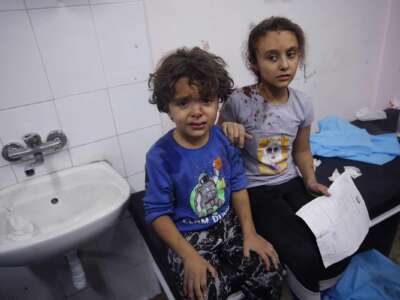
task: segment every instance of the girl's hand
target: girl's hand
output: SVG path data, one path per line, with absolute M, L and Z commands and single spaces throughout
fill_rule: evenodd
M 232 143 L 240 148 L 244 147 L 245 138 L 252 138 L 251 134 L 246 133 L 244 126 L 241 124 L 233 122 L 223 122 L 221 125 L 222 129 L 224 133 Z
M 263 260 L 267 269 L 269 272 L 271 268 L 270 263 L 271 260 L 276 270 L 279 268 L 279 257 L 272 244 L 256 233 L 253 234 L 245 237 L 244 236 L 243 252 L 245 257 L 250 257 L 250 252 L 251 250 L 257 253 Z
M 321 184 L 316 181 L 313 181 L 306 184 L 306 187 L 309 192 L 315 196 L 316 195 L 321 195 L 321 194 L 329 197 L 330 195 L 330 194 L 327 187 L 325 185 Z
M 207 272 L 210 272 L 213 277 L 217 279 L 217 273 L 215 269 L 202 257 L 196 253 L 196 254 L 188 257 L 183 261 L 184 265 L 184 279 L 183 284 L 184 292 L 185 296 L 191 299 L 203 300 L 207 299 Z

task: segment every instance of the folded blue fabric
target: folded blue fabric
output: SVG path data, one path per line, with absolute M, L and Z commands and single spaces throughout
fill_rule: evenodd
M 320 132 L 311 135 L 310 142 L 311 148 L 313 155 L 317 155 L 327 157 L 338 157 L 380 165 L 382 165 L 392 160 L 398 155 L 400 155 L 400 146 L 395 133 L 376 135 L 371 135 L 364 129 L 359 128 L 342 119 L 335 116 L 330 116 L 319 121 Z
M 400 299 L 400 267 L 374 249 L 355 255 L 352 259 L 350 263 L 335 286 L 323 293 L 322 300 L 369 300 L 374 299 L 385 300 L 393 300 Z

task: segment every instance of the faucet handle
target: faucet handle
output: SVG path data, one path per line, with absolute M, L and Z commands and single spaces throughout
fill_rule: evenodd
M 6 145 L 5 145 L 2 150 L 2 155 L 5 160 L 8 161 L 13 162 L 18 161 L 22 158 L 19 156 L 13 156 L 14 153 L 20 151 L 24 149 L 24 147 L 22 144 L 16 143 L 10 143 Z
M 23 136 L 23 139 L 25 143 L 28 147 L 33 148 L 40 146 L 42 143 L 42 141 L 40 135 L 36 133 L 28 133 Z
M 66 145 L 67 141 L 67 137 L 64 133 L 63 131 L 59 130 L 52 130 L 54 131 L 50 131 L 46 139 L 47 142 L 53 142 L 58 140 L 59 142 L 60 143 L 53 147 L 56 150 L 58 150 L 62 148 Z

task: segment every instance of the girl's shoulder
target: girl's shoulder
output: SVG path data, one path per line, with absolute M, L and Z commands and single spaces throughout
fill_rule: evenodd
M 250 85 L 246 86 L 234 89 L 229 98 L 229 102 L 232 104 L 236 105 L 249 104 L 259 101 L 258 91 L 257 93 L 256 85 Z
M 234 90 L 231 95 L 231 96 L 235 97 L 239 97 L 246 98 L 244 97 L 251 98 L 252 98 L 256 96 L 257 95 L 257 91 L 256 86 L 255 84 L 251 85 L 245 86 L 238 88 L 234 89 Z
M 305 104 L 306 105 L 312 102 L 311 99 L 311 97 L 305 93 L 299 90 L 289 87 L 289 94 L 293 101 L 297 102 L 301 104 Z
M 302 127 L 310 125 L 312 121 L 314 118 L 314 111 L 312 102 L 310 97 L 306 94 L 305 93 L 295 89 L 289 88 L 289 97 L 290 99 L 289 104 L 291 107 L 296 113 L 299 118 L 305 120 Z

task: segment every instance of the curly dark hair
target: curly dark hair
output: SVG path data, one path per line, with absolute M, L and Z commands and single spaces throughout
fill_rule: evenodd
M 251 31 L 248 38 L 246 58 L 247 60 L 247 67 L 255 74 L 260 82 L 260 74 L 251 67 L 257 64 L 257 50 L 256 45 L 259 39 L 264 36 L 271 31 L 289 31 L 294 33 L 297 39 L 299 45 L 299 49 L 301 56 L 300 65 L 303 66 L 305 57 L 305 43 L 306 45 L 305 35 L 302 29 L 299 25 L 284 17 L 280 17 L 272 16 L 272 17 L 265 19 L 255 26 Z
M 155 72 L 151 74 L 148 82 L 149 88 L 153 90 L 152 94 L 149 101 L 152 104 L 156 104 L 160 112 L 168 112 L 168 104 L 174 98 L 175 92 L 175 85 L 177 81 L 183 77 L 187 77 L 190 84 L 195 84 L 199 89 L 200 95 L 203 99 L 207 99 L 216 97 L 223 103 L 232 91 L 234 83 L 225 68 L 227 63 L 220 57 L 210 53 L 197 47 L 191 49 L 185 48 L 180 48 L 162 58 L 157 67 Z

